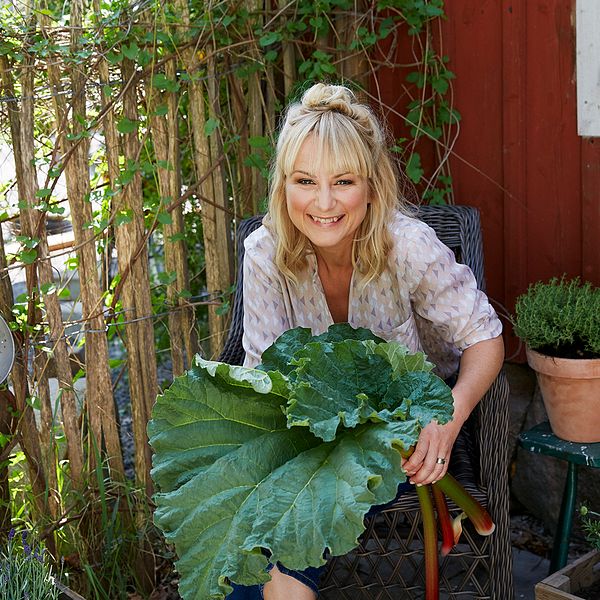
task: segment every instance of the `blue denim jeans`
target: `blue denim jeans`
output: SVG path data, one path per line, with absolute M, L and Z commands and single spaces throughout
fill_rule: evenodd
M 277 566 L 279 571 L 296 579 L 311 589 L 316 595 L 318 592 L 320 579 L 325 570 L 327 565 L 316 568 L 312 567 L 302 571 L 291 570 L 278 563 Z M 232 583 L 233 592 L 227 596 L 227 600 L 263 600 L 263 589 L 264 585 L 246 586 L 237 585 Z M 370 517 L 392 506 L 397 499 L 404 493 L 410 490 L 413 486 L 408 481 L 399 485 L 396 498 L 390 502 L 383 505 L 373 506 L 365 516 Z M 271 570 L 274 567 L 270 564 L 267 570 Z

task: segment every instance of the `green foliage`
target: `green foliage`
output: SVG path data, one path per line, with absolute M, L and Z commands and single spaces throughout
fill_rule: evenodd
M 600 513 L 591 510 L 585 505 L 580 506 L 580 512 L 583 528 L 586 534 L 586 538 L 592 545 L 595 549 L 600 550 Z
M 76 587 L 86 599 L 101 600 L 126 600 L 132 587 L 136 586 L 136 568 L 135 561 L 140 548 L 144 547 L 144 541 L 154 536 L 150 508 L 142 490 L 135 488 L 129 481 L 121 484 L 105 479 L 100 466 L 95 475 L 101 482 L 96 495 L 80 498 L 81 519 L 76 522 L 77 527 L 66 527 L 61 531 L 60 548 L 66 554 L 76 556 L 76 561 L 68 566 L 70 587 Z
M 600 357 L 600 288 L 594 287 L 588 282 L 582 284 L 578 278 L 568 280 L 564 278 L 554 278 L 547 283 L 539 282 L 530 286 L 527 292 L 518 298 L 516 304 L 515 332 L 530 348 L 554 356 L 569 358 L 585 358 Z
M 0 550 L 0 600 L 58 600 L 59 592 L 53 581 L 53 570 L 50 562 L 52 558 L 47 554 L 43 545 L 36 542 L 27 530 L 17 531 L 10 529 L 6 546 Z
M 363 518 L 372 506 L 394 499 L 398 485 L 407 478 L 401 469 L 401 455 L 414 445 L 422 428 L 434 418 L 443 424 L 452 417 L 452 391 L 433 373 L 423 354 L 412 355 L 398 342 L 382 342 L 366 330 L 354 330 L 348 325 L 332 325 L 327 333 L 313 338 L 308 329 L 298 328 L 284 333 L 265 354 L 263 365 L 257 370 L 197 359 L 197 366 L 179 379 L 157 400 L 147 432 L 155 452 L 152 476 L 157 485 L 155 521 L 174 544 L 179 557 L 180 593 L 186 599 L 221 598 L 230 590 L 227 580 L 246 585 L 267 581 L 265 549 L 270 553 L 270 560 L 298 570 L 324 564 L 323 554 L 327 548 L 336 556 L 353 549 L 364 528 Z

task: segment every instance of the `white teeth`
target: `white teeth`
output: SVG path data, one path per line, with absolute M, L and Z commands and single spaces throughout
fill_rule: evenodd
M 315 221 L 319 223 L 326 224 L 337 222 L 340 218 L 341 220 L 341 215 L 339 216 L 327 218 L 323 218 L 312 215 L 311 214 L 311 218 Z

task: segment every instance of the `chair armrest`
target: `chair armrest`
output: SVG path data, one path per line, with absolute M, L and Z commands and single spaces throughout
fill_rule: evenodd
M 508 501 L 508 481 L 510 457 L 509 436 L 509 388 L 504 370 L 502 370 L 478 406 L 477 411 L 479 453 L 481 486 L 487 489 L 489 498 L 489 508 L 493 518 L 505 511 L 505 505 Z

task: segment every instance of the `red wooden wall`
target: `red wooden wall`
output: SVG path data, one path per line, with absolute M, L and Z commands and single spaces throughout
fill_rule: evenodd
M 529 283 L 559 275 L 580 276 L 600 286 L 600 138 L 580 138 L 577 134 L 576 111 L 575 36 L 575 0 L 448 0 L 445 7 L 447 19 L 442 26 L 443 53 L 450 57 L 449 68 L 455 73 L 454 102 L 462 116 L 459 135 L 451 165 L 457 203 L 477 206 L 482 212 L 488 294 L 512 313 L 516 297 L 526 289 Z M 384 103 L 397 105 L 402 74 L 387 71 L 378 78 Z M 517 344 L 506 322 L 508 355 L 514 354 Z M 398 121 L 391 118 L 394 128 L 399 127 Z

